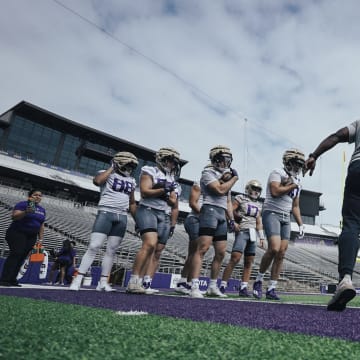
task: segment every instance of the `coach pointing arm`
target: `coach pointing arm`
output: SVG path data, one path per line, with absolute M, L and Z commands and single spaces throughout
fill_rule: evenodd
M 309 169 L 310 171 L 309 175 L 312 176 L 314 170 L 316 165 L 316 161 L 318 157 L 339 143 L 345 142 L 349 142 L 349 131 L 348 127 L 343 127 L 336 132 L 330 135 L 323 140 L 318 146 L 315 151 L 311 153 L 305 163 L 304 171 L 302 172 L 304 176 Z

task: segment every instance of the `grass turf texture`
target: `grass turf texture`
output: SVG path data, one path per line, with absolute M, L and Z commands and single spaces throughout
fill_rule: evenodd
M 112 311 L 81 306 L 64 304 L 46 301 L 4 296 L 0 296 L 0 321 L 2 329 L 0 340 L 0 359 L 25 359 L 29 360 L 46 359 L 74 359 L 78 360 L 93 359 L 219 359 L 250 358 L 254 360 L 273 358 L 278 360 L 287 359 L 359 359 L 360 343 L 327 338 L 243 328 L 227 325 L 204 322 L 195 322 L 151 315 L 137 316 L 121 316 Z

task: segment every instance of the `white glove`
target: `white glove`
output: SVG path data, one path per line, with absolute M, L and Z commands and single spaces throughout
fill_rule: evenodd
M 305 229 L 304 225 L 300 225 L 299 228 L 299 234 L 298 238 L 301 239 L 304 237 L 305 233 Z

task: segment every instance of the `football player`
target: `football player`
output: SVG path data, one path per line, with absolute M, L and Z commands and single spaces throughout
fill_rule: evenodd
M 180 156 L 177 150 L 169 147 L 163 147 L 157 151 L 155 160 L 157 166 L 143 166 L 140 175 L 140 187 L 141 197 L 138 208 L 136 212 L 136 221 L 142 241 L 142 246 L 136 255 L 131 274 L 127 288 L 127 292 L 132 293 L 144 293 L 151 294 L 158 291 L 151 288 L 151 282 L 158 265 L 161 253 L 173 231 L 176 223 L 178 212 L 178 198 L 182 189 L 177 181 L 181 171 Z
M 181 273 L 181 277 L 178 281 L 175 288 L 175 292 L 183 294 L 189 294 L 191 289 L 191 281 L 190 277 L 191 271 L 192 257 L 196 250 L 197 246 L 196 240 L 199 236 L 199 219 L 200 211 L 202 204 L 202 198 L 200 186 L 199 182 L 194 182 L 191 188 L 189 199 L 189 204 L 191 211 L 186 218 L 184 222 L 184 226 L 189 238 L 188 251 L 188 255 Z
M 338 243 L 339 251 L 338 269 L 339 275 L 339 282 L 335 294 L 328 303 L 327 310 L 332 311 L 342 311 L 346 308 L 346 304 L 356 296 L 356 291 L 352 282 L 352 277 L 355 265 L 359 247 L 359 243 L 358 239 L 360 230 L 360 184 L 359 180 L 360 176 L 360 120 L 357 120 L 333 133 L 326 137 L 309 156 L 305 164 L 306 168 L 304 173 L 310 169 L 310 177 L 315 169 L 317 159 L 324 153 L 339 143 L 355 143 L 355 149 L 352 155 L 348 169 L 345 185 L 342 209 L 343 224 Z
M 220 288 L 220 292 L 224 293 L 227 287 L 227 283 L 235 267 L 240 261 L 242 254 L 244 254 L 244 265 L 241 284 L 239 292 L 239 297 L 250 297 L 247 289 L 248 283 L 250 279 L 252 267 L 255 257 L 258 236 L 260 240 L 260 247 L 264 247 L 264 233 L 261 218 L 262 203 L 259 199 L 262 191 L 262 184 L 257 180 L 251 180 L 246 184 L 245 191 L 245 195 L 240 194 L 235 197 L 233 203 L 233 211 L 235 223 L 235 240 L 233 244 L 230 261 L 224 270 Z
M 291 232 L 290 213 L 292 213 L 299 227 L 299 237 L 304 237 L 304 228 L 301 216 L 299 204 L 299 198 L 301 189 L 299 176 L 304 168 L 305 160 L 303 152 L 297 149 L 289 149 L 284 152 L 283 157 L 283 169 L 276 169 L 271 172 L 268 178 L 266 190 L 266 195 L 263 207 L 262 216 L 262 220 L 268 242 L 268 247 L 261 260 L 259 272 L 253 285 L 253 296 L 260 300 L 262 296 L 262 284 L 265 272 L 271 265 L 271 271 L 270 282 L 266 292 L 266 298 L 270 300 L 280 300 L 275 291 L 277 284 L 286 250 L 287 250 Z
M 191 271 L 191 277 L 192 281 L 190 295 L 191 297 L 202 298 L 203 296 L 199 288 L 199 279 L 203 258 L 205 254 L 213 243 L 215 254 L 211 267 L 211 277 L 209 286 L 207 290 L 207 295 L 211 296 L 226 297 L 226 295 L 221 293 L 217 285 L 217 279 L 226 250 L 228 226 L 227 222 L 227 218 L 229 218 L 230 227 L 234 230 L 234 223 L 231 200 L 230 190 L 238 179 L 238 175 L 235 169 L 230 168 L 232 161 L 232 154 L 229 148 L 223 145 L 219 145 L 212 148 L 209 154 L 211 165 L 204 168 L 200 181 L 201 192 L 203 196 L 203 204 L 200 211 L 199 220 L 199 237 L 196 241 L 196 250 L 192 258 Z M 225 172 L 230 172 L 231 176 L 227 181 L 221 180 Z
M 116 290 L 109 285 L 108 280 L 113 263 L 113 259 L 116 251 L 120 245 L 125 233 L 127 226 L 127 214 L 129 210 L 132 216 L 135 218 L 136 207 L 135 196 L 136 181 L 132 175 L 138 164 L 138 159 L 133 153 L 125 152 L 118 152 L 112 159 L 110 167 L 106 170 L 99 171 L 93 180 L 94 184 L 100 187 L 100 199 L 98 205 L 98 212 L 91 233 L 89 246 L 83 257 L 78 270 L 78 274 L 71 283 L 70 290 L 76 291 L 80 289 L 83 278 L 93 262 L 96 255 L 106 240 L 107 240 L 106 252 L 102 261 L 101 277 L 96 289 L 98 291 L 112 292 Z

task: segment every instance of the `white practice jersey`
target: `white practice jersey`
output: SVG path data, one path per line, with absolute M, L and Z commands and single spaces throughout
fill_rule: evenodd
M 301 189 L 300 184 L 300 178 L 293 178 L 299 185 L 299 187 L 293 190 L 288 193 L 278 197 L 272 197 L 270 189 L 270 183 L 273 182 L 285 183 L 288 180 L 289 176 L 284 169 L 276 169 L 271 172 L 268 179 L 266 190 L 266 194 L 265 201 L 263 207 L 263 211 L 267 210 L 277 212 L 285 213 L 289 213 L 292 209 L 293 200 L 297 197 L 299 197 Z
M 107 179 L 105 183 L 100 186 L 100 199 L 98 205 L 98 210 L 109 211 L 115 213 L 121 214 L 129 210 L 129 197 L 132 191 L 134 191 L 136 187 L 136 180 L 132 177 L 127 177 L 119 174 L 113 171 Z M 103 170 L 98 172 L 98 174 L 105 171 Z
M 357 120 L 348 126 L 349 134 L 349 143 L 355 143 L 355 149 L 353 154 L 352 155 L 351 162 L 353 161 L 360 160 L 360 120 Z
M 163 183 L 168 182 L 172 183 L 176 181 L 174 177 L 175 176 L 164 174 L 158 167 L 144 166 L 141 168 L 140 179 L 143 173 L 151 176 L 153 181 L 153 186 Z M 139 204 L 145 206 L 164 211 L 167 213 L 169 213 L 171 209 L 167 203 L 166 199 L 162 197 L 163 198 L 141 198 Z M 179 197 L 181 193 L 181 186 L 177 183 L 178 186 L 175 190 Z
M 207 188 L 209 184 L 215 181 L 219 181 L 223 174 L 223 172 L 221 172 L 212 167 L 206 167 L 202 172 L 202 174 L 200 182 L 201 192 L 203 195 L 203 204 L 207 204 L 212 205 L 226 209 L 227 209 L 227 202 L 230 195 L 230 190 L 229 193 L 225 195 L 218 195 Z
M 249 197 L 245 195 L 240 194 L 235 197 L 235 199 L 239 204 L 239 205 L 235 212 L 237 216 L 241 218 L 240 229 L 245 229 L 256 228 L 256 218 L 260 213 L 262 209 L 262 202 L 255 200 L 253 200 Z

